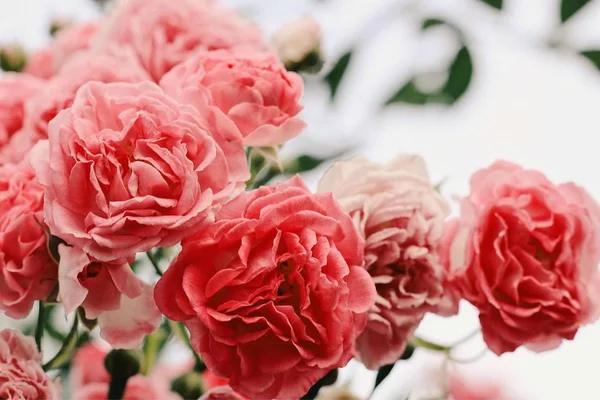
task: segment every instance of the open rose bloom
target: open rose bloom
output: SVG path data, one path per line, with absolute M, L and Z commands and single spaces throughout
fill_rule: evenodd
M 461 217 L 448 223 L 443 245 L 447 254 L 447 263 L 452 283 L 464 298 L 479 308 L 481 325 L 484 338 L 490 349 L 497 354 L 513 351 L 523 344 L 536 351 L 548 350 L 560 346 L 562 339 L 573 339 L 580 327 L 597 319 L 599 310 L 600 276 L 598 269 L 600 258 L 600 208 L 583 189 L 571 183 L 555 185 L 540 173 L 506 162 L 498 162 L 472 175 L 471 194 L 461 202 Z
M 472 174 L 470 193 L 460 202 L 460 215 L 451 219 L 449 204 L 431 179 L 424 157 L 402 153 L 385 164 L 360 156 L 345 160 L 313 160 L 313 151 L 297 157 L 290 141 L 306 131 L 304 90 L 327 89 L 322 77 L 310 78 L 324 64 L 325 32 L 310 15 L 290 20 L 267 38 L 244 12 L 210 0 L 114 0 L 101 17 L 61 28 L 47 45 L 29 54 L 22 71 L 0 74 L 0 312 L 23 331 L 0 329 L 0 399 L 59 400 L 62 390 L 68 398 L 145 400 L 340 399 L 357 398 L 350 381 L 335 382 L 349 362 L 359 362 L 382 378 L 421 347 L 441 353 L 448 364 L 457 360 L 455 349 L 476 335 L 454 343 L 434 343 L 421 336 L 430 315 L 454 316 L 462 299 L 477 307 L 485 347 L 498 355 L 523 347 L 537 351 L 552 350 L 600 316 L 600 207 L 584 189 L 572 183 L 555 185 L 541 173 L 502 161 Z M 457 400 L 502 399 L 495 386 L 481 389 L 450 375 L 443 397 Z M 323 161 L 330 166 L 312 189 L 299 174 Z M 343 62 L 325 80 L 331 85 Z M 433 175 L 443 167 L 427 160 Z

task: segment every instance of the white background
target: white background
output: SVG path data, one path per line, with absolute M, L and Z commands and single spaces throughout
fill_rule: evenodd
M 600 72 L 573 52 L 550 50 L 544 45 L 552 36 L 577 49 L 600 47 L 600 2 L 596 2 L 561 29 L 558 22 L 558 0 L 505 0 L 505 10 L 499 14 L 476 0 L 420 0 L 416 1 L 350 0 L 309 1 L 299 0 L 231 1 L 260 22 L 269 35 L 281 23 L 307 13 L 314 15 L 325 26 L 325 51 L 334 59 L 356 39 L 366 35 L 341 88 L 337 105 L 330 107 L 326 92 L 313 84 L 307 87 L 305 117 L 309 124 L 306 134 L 292 141 L 286 151 L 291 153 L 315 150 L 324 155 L 349 148 L 384 162 L 399 152 L 416 152 L 426 157 L 434 181 L 448 178 L 443 191 L 448 195 L 467 193 L 469 174 L 500 157 L 542 170 L 555 181 L 572 180 L 586 187 L 595 197 L 600 199 L 598 140 L 600 133 Z M 499 381 L 510 390 L 510 399 L 600 399 L 600 327 L 599 323 L 581 330 L 573 342 L 566 342 L 557 350 L 539 355 L 522 349 L 499 358 L 490 355 L 465 370 L 473 376 Z M 421 18 L 443 15 L 465 30 L 475 61 L 475 76 L 468 94 L 454 108 L 397 106 L 380 113 L 379 104 L 417 67 L 443 65 L 454 54 L 457 44 L 447 32 L 440 30 L 424 38 L 418 34 Z M 47 42 L 46 31 L 50 17 L 69 16 L 78 19 L 92 19 L 98 12 L 93 3 L 83 0 L 0 0 L 0 42 L 17 40 L 31 50 Z M 420 352 L 406 365 L 395 369 L 385 386 L 375 394 L 374 399 L 401 399 L 401 389 L 414 384 L 434 363 L 433 356 Z M 470 332 L 477 324 L 476 314 L 465 304 L 459 317 L 450 319 L 426 318 L 419 333 L 427 338 L 450 342 Z M 360 396 L 366 397 L 373 375 L 352 364 L 346 372 L 355 374 L 353 387 Z M 314 186 L 322 168 L 306 177 Z M 475 339 L 469 351 L 474 353 L 482 344 Z

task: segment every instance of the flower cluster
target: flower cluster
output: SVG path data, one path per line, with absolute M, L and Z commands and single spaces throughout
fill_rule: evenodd
M 80 320 L 115 349 L 134 349 L 143 343 L 143 360 L 108 367 L 109 351 L 92 343 L 81 348 L 73 360 L 70 392 L 79 399 L 119 398 L 298 399 L 354 358 L 373 371 L 411 356 L 415 331 L 427 313 L 456 314 L 461 298 L 478 308 L 484 341 L 498 355 L 525 346 L 538 351 L 552 349 L 598 317 L 600 309 L 600 208 L 585 190 L 571 183 L 555 185 L 540 173 L 501 161 L 472 175 L 470 195 L 462 201 L 460 217 L 449 219 L 450 206 L 430 179 L 424 159 L 416 155 L 400 155 L 386 165 L 358 157 L 335 163 L 325 172 L 314 194 L 298 175 L 267 186 L 257 185 L 250 154 L 272 154 L 306 127 L 300 116 L 304 80 L 293 70 L 308 53 L 318 51 L 322 32 L 309 17 L 283 28 L 271 47 L 256 26 L 234 11 L 210 0 L 123 0 L 103 19 L 62 29 L 49 46 L 31 55 L 24 71 L 0 78 L 0 309 L 10 317 L 22 320 L 39 300 L 38 335 L 45 331 L 44 304 L 59 307 L 75 323 L 57 356 L 43 368 L 56 368 L 83 339 L 76 337 Z M 59 387 L 41 368 L 41 355 L 32 340 L 15 331 L 0 331 L 0 398 L 58 399 Z M 173 368 L 154 365 L 169 336 L 184 336 L 196 358 Z M 160 255 L 176 246 L 181 250 L 168 267 Z M 142 256 L 149 257 L 156 273 L 143 269 Z

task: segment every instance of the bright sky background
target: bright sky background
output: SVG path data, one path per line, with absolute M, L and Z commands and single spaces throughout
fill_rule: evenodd
M 305 116 L 309 124 L 307 133 L 289 144 L 288 154 L 317 149 L 321 154 L 332 153 L 350 146 L 359 146 L 357 151 L 380 161 L 390 160 L 397 152 L 416 152 L 426 157 L 434 181 L 448 178 L 443 192 L 448 195 L 467 193 L 469 174 L 499 158 L 511 160 L 542 171 L 555 181 L 573 180 L 586 188 L 600 200 L 600 159 L 598 155 L 600 118 L 600 72 L 582 58 L 567 51 L 550 51 L 539 44 L 554 36 L 576 48 L 600 48 L 600 1 L 594 3 L 562 29 L 558 29 L 558 0 L 505 0 L 505 11 L 499 14 L 475 0 L 396 0 L 397 6 L 390 8 L 391 0 L 331 0 L 324 2 L 301 0 L 229 1 L 241 5 L 270 33 L 281 23 L 307 13 L 313 14 L 324 26 L 326 34 L 325 50 L 333 58 L 343 52 L 359 32 L 369 32 L 376 36 L 364 41 L 340 91 L 339 102 L 332 108 L 327 103 L 327 93 L 311 84 L 307 87 Z M 499 358 L 489 355 L 467 370 L 494 379 L 504 379 L 517 400 L 600 399 L 600 322 L 580 331 L 575 341 L 564 344 L 557 350 L 539 355 L 523 350 Z M 422 17 L 444 16 L 465 30 L 475 61 L 475 77 L 470 89 L 460 103 L 453 108 L 400 106 L 374 115 L 379 105 L 415 66 L 440 63 L 452 55 L 457 44 L 441 30 L 424 39 L 417 32 Z M 83 0 L 0 0 L 0 41 L 18 40 L 31 49 L 43 45 L 49 19 L 54 16 L 71 16 L 78 19 L 90 19 L 98 12 L 91 3 Z M 420 333 L 427 338 L 451 341 L 470 332 L 477 322 L 475 314 L 465 305 L 460 317 L 451 319 L 429 318 L 421 325 Z M 410 365 L 395 369 L 388 383 L 372 399 L 395 400 L 403 384 L 414 381 L 433 361 L 429 354 L 417 354 Z M 358 393 L 365 395 L 374 376 L 356 366 L 350 368 L 356 375 Z M 324 169 L 320 169 L 306 178 L 314 185 Z M 475 352 L 482 343 L 475 340 L 472 346 Z

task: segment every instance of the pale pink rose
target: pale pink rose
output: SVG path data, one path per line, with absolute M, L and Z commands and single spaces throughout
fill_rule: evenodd
M 82 387 L 92 383 L 110 383 L 110 377 L 104 365 L 104 361 L 108 351 L 95 343 L 87 343 L 79 349 L 75 355 L 70 372 L 71 391 L 74 393 Z
M 100 21 L 90 21 L 73 25 L 60 30 L 48 47 L 38 50 L 31 55 L 25 67 L 26 72 L 44 79 L 48 79 L 52 77 L 70 57 L 82 50 L 88 49 L 100 26 Z
M 226 137 L 212 132 L 213 128 L 200 118 L 193 108 L 178 103 L 163 93 L 159 87 L 149 82 L 137 84 L 89 82 L 79 90 L 71 108 L 61 112 L 49 125 L 49 141 L 40 142 L 34 149 L 36 156 L 33 161 L 41 181 L 46 187 L 45 216 L 52 233 L 72 245 L 80 248 L 99 261 L 110 261 L 129 257 L 152 248 L 173 246 L 212 218 L 214 206 L 227 201 L 241 192 L 249 175 L 244 149 L 239 138 L 234 135 Z
M 478 171 L 471 177 L 471 193 L 462 203 L 460 220 L 449 223 L 443 247 L 448 250 L 447 265 L 451 279 L 465 299 L 478 308 L 483 336 L 489 348 L 497 354 L 513 351 L 523 344 L 536 351 L 543 351 L 558 347 L 564 339 L 572 339 L 580 327 L 597 319 L 599 310 L 600 280 L 598 265 L 600 258 L 600 207 L 584 190 L 572 183 L 555 185 L 538 171 L 524 169 L 510 162 L 500 161 Z
M 455 372 L 450 372 L 448 378 L 448 395 L 446 400 L 510 400 L 501 382 L 495 381 L 488 379 L 485 380 L 461 375 Z
M 319 192 L 332 192 L 344 211 L 348 212 L 365 240 L 365 266 L 375 283 L 378 296 L 375 304 L 370 311 L 367 327 L 357 340 L 357 356 L 370 370 L 398 361 L 404 350 L 408 340 L 426 312 L 435 310 L 443 293 L 443 271 L 436 249 L 443 230 L 445 217 L 449 214 L 449 207 L 430 182 L 424 160 L 418 156 L 402 155 L 386 165 L 372 162 L 361 156 L 334 164 L 324 175 L 319 185 Z
M 37 180 L 34 172 L 27 160 L 17 164 L 7 164 L 0 166 L 0 309 L 12 318 L 23 318 L 27 316 L 36 300 L 45 299 L 56 286 L 57 266 L 48 253 L 46 245 L 47 237 L 42 227 L 43 221 L 43 204 L 44 188 Z
M 232 387 L 226 386 L 221 386 L 213 388 L 206 392 L 201 396 L 199 400 L 243 400 L 245 399 L 230 388 Z
M 280 60 L 286 65 L 291 65 L 302 62 L 310 53 L 319 50 L 323 35 L 321 27 L 317 21 L 312 16 L 305 16 L 292 21 L 282 26 L 276 33 L 273 39 L 275 49 Z
M 99 36 L 96 44 L 99 49 L 116 44 L 132 47 L 140 61 L 156 82 L 173 67 L 188 58 L 198 50 L 208 50 L 227 49 L 247 46 L 258 51 L 263 51 L 267 47 L 258 28 L 233 10 L 212 1 L 192 0 L 124 0 L 119 3 Z
M 241 50 L 233 52 L 224 51 L 200 52 L 175 68 L 160 81 L 166 92 L 183 102 L 192 104 L 202 113 L 209 113 L 209 118 L 219 126 L 228 126 L 238 130 L 244 138 L 244 144 L 248 146 L 272 146 L 281 144 L 301 133 L 306 124 L 296 116 L 302 109 L 300 102 L 303 91 L 303 82 L 300 76 L 293 72 L 287 72 L 283 66 L 274 55 L 254 53 Z
M 7 73 L 0 78 L 0 164 L 5 157 L 3 149 L 7 144 L 13 135 L 22 128 L 24 116 L 25 103 L 43 88 L 43 81 L 31 75 L 19 73 Z
M 148 80 L 149 76 L 138 63 L 134 55 L 127 50 L 113 49 L 109 52 L 102 53 L 91 51 L 81 52 L 71 58 L 53 78 L 49 80 L 43 90 L 37 95 L 30 99 L 26 106 L 25 115 L 25 128 L 40 139 L 47 138 L 48 123 L 61 111 L 71 106 L 79 88 L 86 83 L 92 81 L 98 81 L 107 83 L 116 82 L 140 82 Z
M 0 332 L 0 399 L 40 399 L 57 400 L 61 399 L 61 390 L 59 384 L 51 380 L 45 373 L 40 365 L 42 358 L 33 339 L 24 335 L 20 331 L 5 329 Z
M 108 262 L 101 262 L 93 258 L 78 248 L 61 245 L 59 247 L 60 260 L 58 273 L 59 287 L 58 299 L 62 302 L 65 308 L 65 313 L 70 313 L 80 306 L 84 308 L 86 319 L 98 319 L 101 334 L 113 347 L 132 348 L 140 344 L 143 339 L 144 335 L 151 333 L 161 323 L 161 315 L 153 301 L 152 294 L 153 288 L 143 283 L 134 273 L 130 266 L 130 260 L 119 259 Z
M 110 381 L 110 377 L 104 366 L 104 361 L 107 351 L 96 344 L 90 343 L 78 350 L 74 358 L 71 370 L 71 388 L 74 398 L 81 400 L 106 400 Z M 180 396 L 170 391 L 171 382 L 178 374 L 186 372 L 178 366 L 159 366 L 151 370 L 150 375 L 146 377 L 139 374 L 129 379 L 123 400 L 147 400 L 152 399 L 181 400 Z

